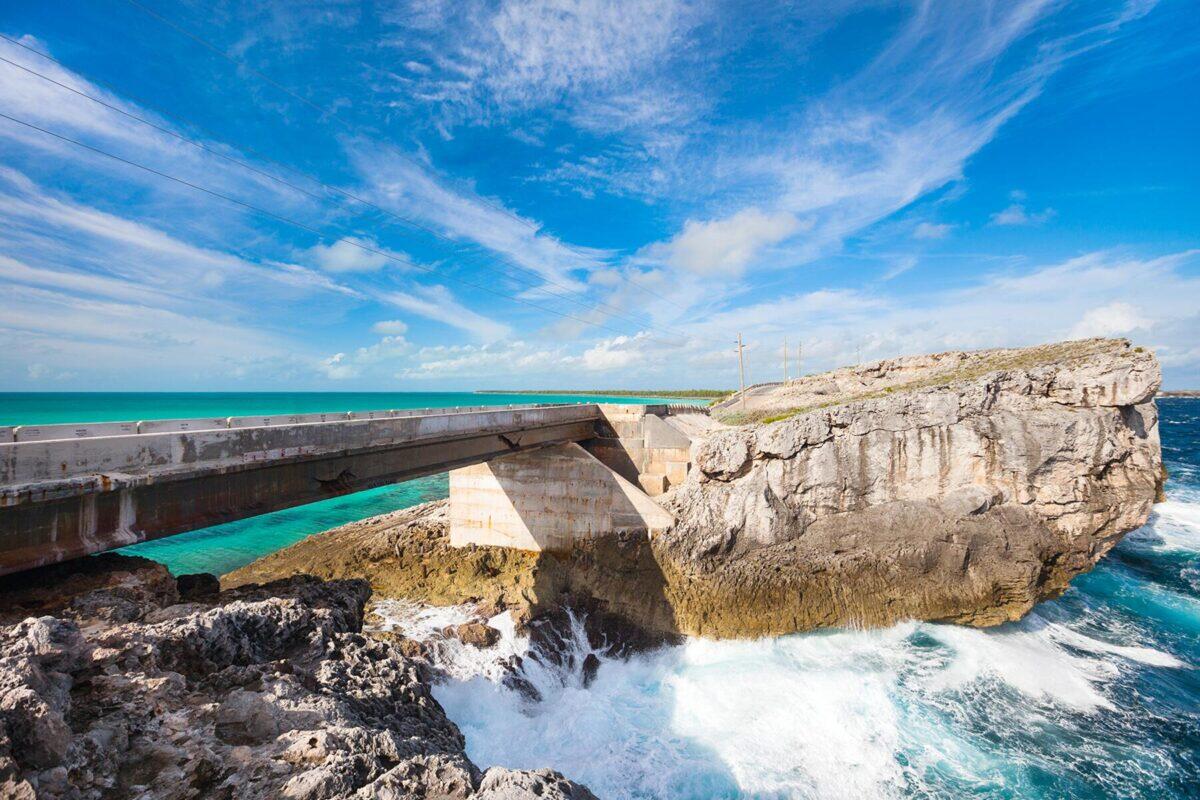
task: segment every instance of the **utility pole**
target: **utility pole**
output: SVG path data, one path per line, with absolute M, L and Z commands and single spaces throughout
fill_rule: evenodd
M 787 361 L 788 353 L 788 347 L 787 338 L 785 335 L 783 343 L 783 379 L 785 384 L 789 382 L 788 365 Z
M 744 392 L 745 390 L 744 373 L 743 350 L 742 336 L 739 331 L 737 335 L 737 349 L 739 372 L 739 379 L 741 404 L 744 408 L 745 400 Z
M 799 378 L 803 376 L 802 367 L 802 341 L 798 344 L 797 361 L 797 377 Z

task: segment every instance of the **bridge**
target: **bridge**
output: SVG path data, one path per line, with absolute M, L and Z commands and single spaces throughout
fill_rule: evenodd
M 0 428 L 0 575 L 431 474 L 450 471 L 451 538 L 454 545 L 491 544 L 538 550 L 569 547 L 572 539 L 614 529 L 643 528 L 650 532 L 670 523 L 670 516 L 650 499 L 686 477 L 690 456 L 689 426 L 673 418 L 704 413 L 692 406 L 589 404 L 406 410 L 53 425 Z

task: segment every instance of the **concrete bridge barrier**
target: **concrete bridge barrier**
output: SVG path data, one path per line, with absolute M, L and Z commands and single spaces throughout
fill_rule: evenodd
M 478 465 L 537 449 L 538 454 L 451 479 L 452 486 L 468 487 L 468 476 L 490 474 L 491 490 L 526 483 L 532 487 L 507 507 L 508 521 L 493 528 L 535 547 L 556 546 L 571 526 L 593 531 L 608 525 L 641 525 L 649 530 L 664 523 L 642 490 L 657 495 L 686 476 L 690 441 L 665 406 L 540 405 L 167 420 L 0 428 L 0 575 L 19 570 L 413 478 Z M 566 484 L 554 477 L 558 469 L 572 486 L 585 486 L 589 500 L 568 515 L 537 516 L 529 498 L 540 490 L 546 498 Z M 522 534 L 510 515 L 529 516 Z M 470 521 L 465 511 L 458 516 L 460 533 Z M 533 482 L 517 476 L 540 475 Z

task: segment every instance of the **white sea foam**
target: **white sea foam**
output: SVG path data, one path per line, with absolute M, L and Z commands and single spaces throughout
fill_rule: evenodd
M 584 783 L 603 797 L 800 797 L 845 798 L 897 796 L 923 781 L 923 773 L 935 768 L 977 785 L 1003 780 L 1004 759 L 983 750 L 946 720 L 966 703 L 960 692 L 984 680 L 998 681 L 1027 698 L 1027 706 L 1006 709 L 1012 715 L 1091 715 L 1113 709 L 1105 687 L 1122 671 L 1140 665 L 1162 669 L 1181 665 L 1172 655 L 1133 643 L 1103 641 L 1035 613 L 1019 624 L 986 631 L 953 626 L 906 623 L 882 631 L 816 633 L 753 641 L 688 640 L 685 644 L 627 660 L 602 659 L 595 683 L 584 689 L 581 674 L 526 657 L 524 674 L 543 696 L 538 703 L 502 685 L 500 661 L 525 652 L 529 645 L 505 614 L 491 620 L 503 632 L 500 643 L 484 651 L 445 641 L 438 657 L 455 679 L 437 685 L 433 692 L 466 735 L 468 753 L 480 766 L 552 767 Z M 438 638 L 441 627 L 468 619 L 466 608 L 431 610 L 398 604 L 377 608 L 409 636 Z M 576 665 L 591 651 L 580 625 L 574 625 L 572 645 Z
M 1056 604 L 1041 607 L 1018 623 L 987 630 L 911 622 L 876 631 L 819 632 L 753 641 L 696 640 L 626 660 L 610 659 L 600 651 L 601 669 L 586 689 L 578 666 L 592 650 L 579 620 L 573 620 L 567 637 L 574 668 L 529 656 L 530 642 L 504 613 L 489 621 L 503 634 L 495 646 L 478 650 L 442 636 L 441 629 L 473 618 L 469 607 L 430 608 L 398 601 L 376 605 L 386 627 L 435 643 L 437 661 L 451 678 L 435 686 L 433 693 L 464 732 L 470 757 L 481 767 L 556 768 L 604 797 L 757 797 L 862 798 L 946 792 L 947 780 L 981 793 L 1012 793 L 1012 759 L 994 748 L 990 737 L 1063 727 L 1072 731 L 1102 715 L 1120 714 L 1111 689 L 1122 674 L 1139 669 L 1173 670 L 1185 666 L 1175 655 L 1147 645 L 1141 627 L 1105 617 L 1078 619 Z M 1150 523 L 1124 545 L 1152 552 L 1200 552 L 1200 504 L 1188 497 L 1159 504 Z M 1100 602 L 1135 600 L 1186 631 L 1200 601 L 1118 570 L 1097 585 Z M 1101 758 L 1134 765 L 1155 760 L 1134 745 L 1098 740 L 1087 745 Z M 523 657 L 523 675 L 543 698 L 537 702 L 502 683 L 515 657 Z M 979 724 L 991 732 L 981 739 Z

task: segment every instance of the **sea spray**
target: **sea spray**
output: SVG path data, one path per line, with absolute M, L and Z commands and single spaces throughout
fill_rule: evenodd
M 1186 796 L 1184 781 L 1196 775 L 1195 754 L 1172 743 L 1172 735 L 1200 730 L 1200 718 L 1185 706 L 1189 683 L 1195 684 L 1196 643 L 1147 625 L 1140 605 L 1130 614 L 1123 604 L 1134 591 L 1151 598 L 1164 591 L 1125 566 L 1124 558 L 1167 557 L 1195 563 L 1200 556 L 1200 527 L 1192 529 L 1200 505 L 1174 500 L 1094 573 L 1095 591 L 1073 589 L 1059 601 L 1044 604 L 1021 622 L 987 630 L 911 622 L 881 630 L 820 632 L 751 641 L 692 640 L 622 659 L 589 640 L 582 615 L 570 615 L 562 636 L 533 640 L 503 614 L 488 621 L 503 633 L 495 646 L 481 650 L 444 637 L 441 629 L 473 618 L 472 608 L 432 609 L 405 603 L 377 604 L 384 625 L 431 644 L 432 657 L 444 676 L 433 692 L 466 736 L 468 753 L 480 766 L 552 767 L 585 783 L 602 797 L 792 797 L 835 798 L 934 796 Z M 586 685 L 582 665 L 590 654 L 600 662 L 594 681 Z M 533 693 L 512 686 L 514 663 Z M 557 652 L 545 652 L 546 641 L 556 641 Z

